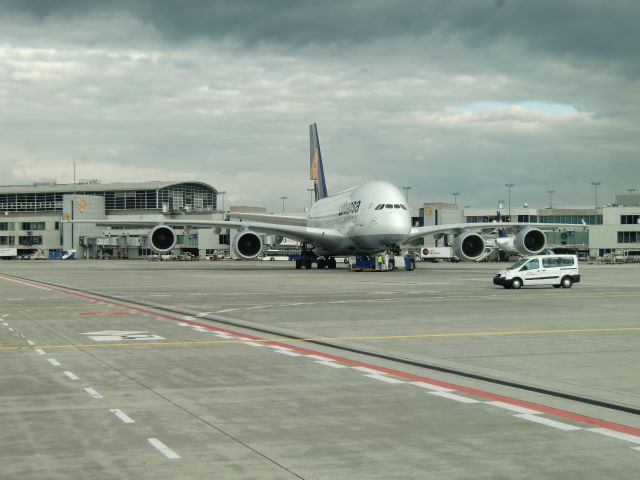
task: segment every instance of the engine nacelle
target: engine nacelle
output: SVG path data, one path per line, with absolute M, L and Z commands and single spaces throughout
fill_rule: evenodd
M 452 247 L 455 255 L 462 261 L 473 261 L 480 257 L 483 253 L 485 248 L 485 243 L 481 235 L 470 231 L 464 231 L 455 237 Z
M 546 246 L 547 242 L 546 235 L 541 230 L 534 228 L 525 228 L 516 234 L 514 238 L 513 245 L 516 251 L 522 255 L 532 255 L 540 253 Z
M 171 227 L 164 225 L 158 225 L 151 230 L 148 235 L 148 244 L 152 250 L 159 254 L 167 254 L 175 247 L 177 240 L 177 236 Z
M 257 258 L 262 251 L 262 241 L 259 235 L 251 231 L 243 231 L 237 233 L 231 246 L 232 252 L 234 257 L 244 260 L 249 260 Z

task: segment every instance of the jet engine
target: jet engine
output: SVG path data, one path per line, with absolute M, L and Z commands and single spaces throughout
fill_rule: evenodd
M 262 250 L 262 241 L 259 235 L 251 231 L 245 230 L 247 231 L 238 232 L 234 239 L 231 249 L 234 257 L 244 260 L 250 260 L 258 257 Z
M 455 255 L 462 261 L 474 261 L 483 254 L 485 247 L 485 243 L 481 235 L 470 231 L 464 231 L 455 237 L 452 248 Z
M 538 229 L 529 227 L 520 231 L 513 237 L 511 242 L 508 242 L 506 247 L 501 247 L 505 250 L 509 251 L 509 246 L 515 251 L 522 255 L 534 255 L 540 253 L 546 246 L 547 241 L 545 233 Z
M 148 235 L 148 244 L 157 254 L 167 254 L 176 246 L 177 236 L 173 230 L 173 229 L 165 225 L 158 225 L 152 229 Z

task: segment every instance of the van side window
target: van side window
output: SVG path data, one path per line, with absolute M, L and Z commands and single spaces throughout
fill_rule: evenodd
M 528 269 L 530 270 L 534 270 L 539 268 L 539 262 L 536 258 L 535 260 L 531 260 L 527 265 Z
M 574 264 L 574 259 L 572 258 L 562 258 L 560 259 L 562 267 L 563 266 L 573 266 Z
M 543 258 L 543 267 L 546 268 L 554 268 L 559 266 L 559 261 L 560 259 L 556 257 L 551 257 L 549 258 Z

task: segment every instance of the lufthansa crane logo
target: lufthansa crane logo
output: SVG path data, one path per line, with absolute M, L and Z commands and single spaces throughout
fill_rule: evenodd
M 79 212 L 86 212 L 89 206 L 88 201 L 84 198 L 80 198 L 77 202 L 77 203 L 76 207 Z

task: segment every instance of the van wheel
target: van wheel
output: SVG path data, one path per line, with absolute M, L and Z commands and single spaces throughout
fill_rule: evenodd
M 561 282 L 563 288 L 571 288 L 573 282 L 572 278 L 567 276 L 563 278 Z
M 522 286 L 522 280 L 518 278 L 514 278 L 511 282 L 511 287 L 514 289 L 520 289 Z

